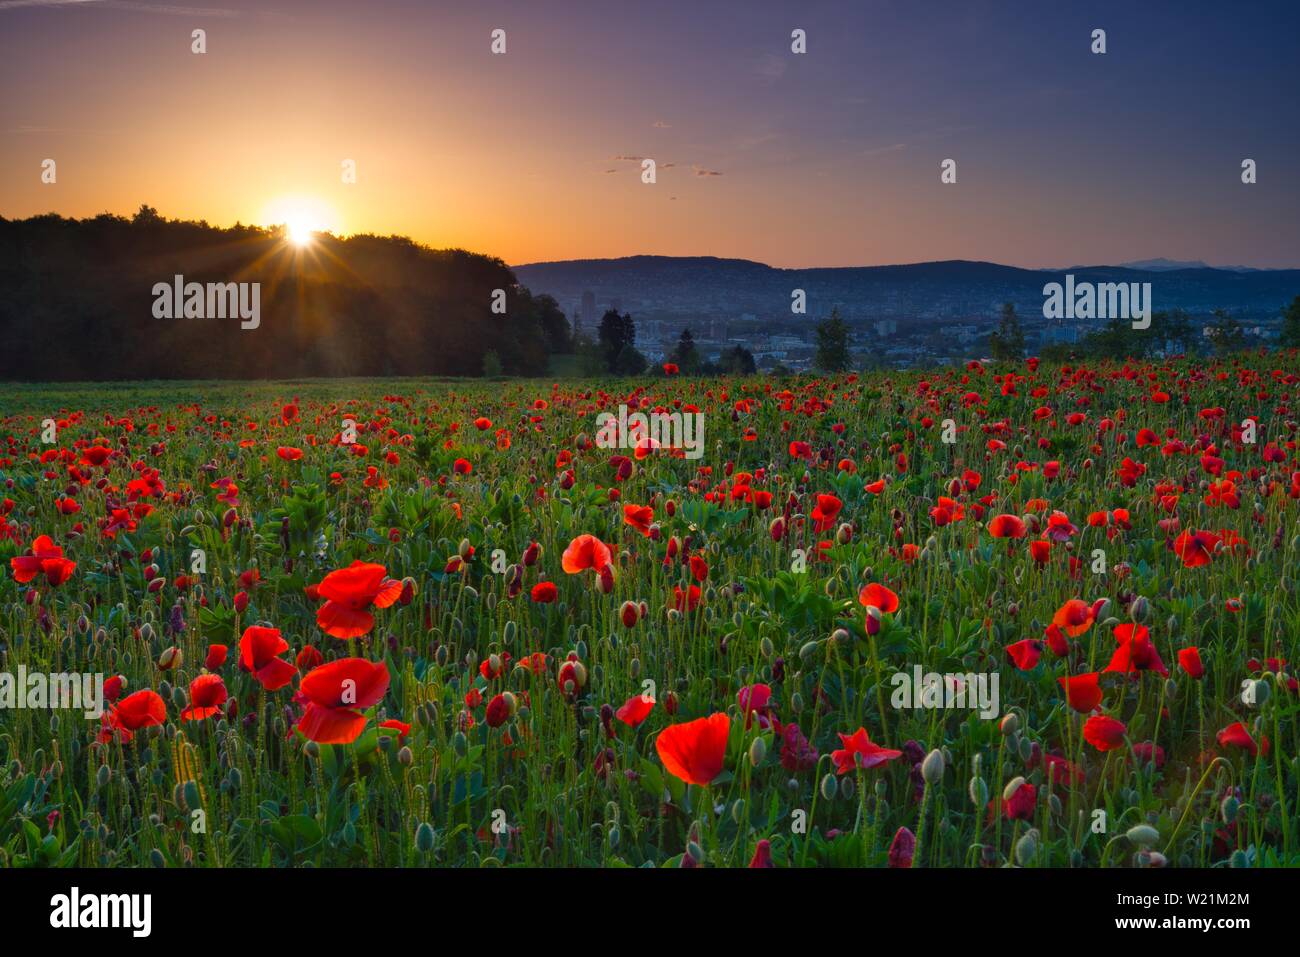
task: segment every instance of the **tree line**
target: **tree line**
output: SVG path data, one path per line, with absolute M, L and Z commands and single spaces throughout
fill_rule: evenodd
M 532 294 L 500 259 L 459 249 L 435 250 L 403 237 L 364 234 L 341 238 L 319 233 L 305 248 L 294 245 L 278 230 L 238 224 L 224 228 L 202 222 L 167 220 L 145 205 L 131 218 L 107 214 L 80 220 L 49 214 L 21 220 L 0 220 L 0 379 L 26 381 L 417 375 L 475 376 L 494 371 L 512 375 L 545 375 L 551 354 L 573 350 L 569 322 L 552 297 Z M 179 274 L 185 283 L 259 283 L 260 321 L 256 328 L 242 328 L 238 318 L 156 318 L 155 284 L 172 284 Z

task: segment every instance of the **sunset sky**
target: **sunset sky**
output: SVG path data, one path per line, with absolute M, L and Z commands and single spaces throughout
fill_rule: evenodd
M 679 2 L 486 2 L 206 0 L 204 6 L 134 0 L 0 1 L 0 216 L 128 214 L 145 202 L 169 217 L 268 223 L 302 215 L 336 232 L 402 233 L 436 247 L 458 246 L 499 256 L 509 263 L 650 253 L 750 258 L 779 266 L 864 265 L 962 258 L 1044 268 L 1158 257 L 1266 267 L 1300 267 L 1300 100 L 1295 71 L 1296 4 L 1161 3 Z M 635 158 L 652 156 L 659 165 L 657 184 L 643 185 Z M 1242 185 L 1239 165 L 1247 157 L 1257 160 L 1259 183 Z M 959 163 L 956 185 L 940 184 L 940 163 L 950 157 Z M 1090 53 L 1092 29 L 1107 30 L 1107 54 Z M 40 183 L 44 158 L 57 160 L 57 184 Z M 808 53 L 789 50 L 794 28 L 807 30 Z M 491 54 L 490 32 L 507 31 L 507 53 Z M 194 28 L 207 30 L 207 53 L 190 53 Z M 344 159 L 357 162 L 357 184 L 340 182 Z

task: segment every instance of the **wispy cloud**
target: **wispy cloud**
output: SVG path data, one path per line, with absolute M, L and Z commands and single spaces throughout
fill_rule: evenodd
M 871 157 L 901 151 L 907 148 L 905 143 L 896 143 L 890 145 L 863 150 L 861 155 L 867 157 Z
M 24 8 L 52 8 L 67 9 L 80 7 L 175 16 L 234 18 L 242 16 L 240 11 L 231 9 L 204 7 L 191 7 L 172 4 L 155 4 L 140 2 L 136 0 L 0 0 L 0 11 Z

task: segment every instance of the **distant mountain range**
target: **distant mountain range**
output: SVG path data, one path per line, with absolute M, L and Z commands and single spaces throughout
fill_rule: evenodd
M 1270 321 L 1300 292 L 1300 269 L 1263 270 L 1156 259 L 1117 265 L 1079 266 L 1056 270 L 1026 269 L 994 263 L 958 260 L 883 266 L 783 269 L 747 260 L 710 257 L 633 256 L 615 259 L 594 259 L 524 264 L 512 268 L 518 279 L 534 293 L 550 293 L 571 316 L 579 309 L 585 292 L 594 295 L 598 318 L 611 304 L 644 318 L 791 319 L 792 290 L 805 290 L 808 316 L 816 320 L 837 306 L 846 318 L 857 321 L 896 319 L 912 322 L 952 322 L 992 318 L 1002 302 L 1012 301 L 1024 318 L 1041 317 L 1044 284 L 1074 274 L 1076 282 L 1150 282 L 1155 310 L 1183 309 L 1195 315 L 1207 315 L 1216 309 L 1226 309 L 1245 321 Z
M 1190 269 L 1217 269 L 1235 272 L 1250 272 L 1269 271 L 1246 266 L 1222 266 L 1212 267 L 1200 260 L 1192 261 L 1179 261 L 1162 258 L 1134 261 L 1118 264 L 1124 268 L 1148 271 L 1168 271 Z

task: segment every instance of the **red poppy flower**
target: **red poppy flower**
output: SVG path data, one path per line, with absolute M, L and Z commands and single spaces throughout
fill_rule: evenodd
M 240 662 L 244 669 L 252 673 L 255 679 L 268 691 L 275 691 L 289 684 L 297 672 L 293 665 L 278 656 L 290 648 L 277 629 L 258 626 L 249 626 L 240 638 Z
M 367 634 L 374 627 L 374 618 L 369 607 L 387 608 L 397 601 L 403 591 L 401 582 L 387 578 L 385 566 L 356 560 L 346 568 L 330 572 L 317 586 L 319 596 L 327 601 L 317 612 L 317 624 L 328 634 L 339 639 L 349 639 Z
M 1262 747 L 1258 746 L 1244 725 L 1240 722 L 1235 722 L 1217 733 L 1216 739 L 1221 746 L 1230 746 L 1245 749 L 1251 757 L 1255 757 L 1261 751 L 1267 757 L 1269 749 L 1269 742 L 1267 737 L 1262 737 L 1261 742 Z
M 556 601 L 558 597 L 558 591 L 557 586 L 552 582 L 544 581 L 536 584 L 531 588 L 530 595 L 533 602 L 540 603 L 552 603 Z
M 685 591 L 679 586 L 674 586 L 673 601 L 673 607 L 680 612 L 694 611 L 701 601 L 701 590 L 697 585 L 691 584 Z
M 1200 679 L 1204 674 L 1204 669 L 1197 646 L 1180 649 L 1177 653 L 1177 659 L 1182 670 L 1194 679 Z
M 1186 567 L 1199 567 L 1209 564 L 1213 559 L 1215 547 L 1221 542 L 1220 537 L 1205 531 L 1183 532 L 1175 541 L 1173 546 L 1175 553 L 1179 555 Z
M 898 595 L 886 586 L 876 583 L 869 583 L 860 590 L 858 600 L 864 607 L 874 607 L 883 613 L 895 613 L 901 604 Z
M 1017 516 L 1008 514 L 1000 514 L 991 519 L 988 525 L 988 531 L 993 537 L 1002 538 L 1006 537 L 1019 539 L 1026 536 L 1026 527 L 1024 521 Z
M 390 677 L 387 666 L 381 662 L 372 662 L 359 658 L 345 658 L 318 667 L 303 678 L 299 691 L 307 700 L 306 709 L 295 727 L 309 739 L 321 744 L 349 744 L 361 735 L 365 725 L 365 715 L 361 712 L 382 700 L 388 688 Z
M 295 661 L 297 668 L 301 671 L 306 672 L 324 663 L 324 657 L 320 651 L 313 646 L 308 645 L 303 647 L 296 656 Z
M 814 521 L 814 529 L 819 532 L 825 531 L 830 529 L 842 508 L 842 501 L 834 495 L 818 494 L 816 505 L 812 511 L 811 516 Z
M 1057 679 L 1066 694 L 1069 705 L 1075 711 L 1084 714 L 1088 714 L 1098 707 L 1102 699 L 1103 694 L 1099 684 L 1100 673 L 1093 672 L 1070 677 L 1064 677 Z
M 202 720 L 217 714 L 229 695 L 221 676 L 211 673 L 198 675 L 190 684 L 190 706 L 182 710 L 181 718 L 186 721 Z
M 1043 648 L 1043 643 L 1036 639 L 1025 639 L 1007 646 L 1006 651 L 1019 670 L 1026 671 L 1032 670 L 1038 664 Z
M 708 717 L 666 727 L 656 738 L 656 750 L 666 770 L 676 777 L 690 784 L 706 785 L 720 774 L 724 764 L 727 742 L 730 731 L 730 717 L 721 711 Z
M 399 742 L 405 739 L 411 729 L 411 724 L 393 718 L 391 718 L 382 722 L 377 726 L 381 729 L 388 730 L 397 732 Z
M 631 504 L 624 504 L 623 511 L 625 524 L 633 527 L 644 536 L 650 536 L 650 527 L 654 520 L 653 509 L 649 506 L 639 506 Z
M 1168 672 L 1149 635 L 1149 631 L 1144 625 L 1128 624 L 1115 626 L 1114 633 L 1119 645 L 1105 671 L 1125 673 L 1152 670 L 1168 678 Z
M 223 644 L 214 644 L 209 647 L 205 660 L 205 667 L 210 671 L 214 671 L 221 667 L 225 662 L 227 658 L 228 650 L 227 646 Z
M 588 568 L 598 571 L 609 566 L 612 558 L 610 548 L 594 536 L 589 534 L 582 534 L 573 539 L 562 555 L 562 566 L 565 573 L 576 574 Z
M 1071 637 L 1077 637 L 1089 629 L 1094 620 L 1093 607 L 1078 599 L 1070 599 L 1058 609 L 1053 618 L 1053 624 L 1063 632 Z
M 152 690 L 146 689 L 131 694 L 116 704 L 108 714 L 104 716 L 100 740 L 107 742 L 115 738 L 124 742 L 131 740 L 135 732 L 145 727 L 161 725 L 166 721 L 166 709 L 162 697 Z
M 1091 744 L 1098 750 L 1103 752 L 1115 749 L 1123 746 L 1126 727 L 1124 723 L 1114 718 L 1103 715 L 1093 715 L 1085 721 L 1083 728 L 1083 735 L 1086 741 Z
M 841 775 L 857 767 L 868 769 L 887 763 L 901 756 L 903 751 L 884 748 L 870 741 L 865 728 L 860 728 L 852 735 L 838 734 L 844 748 L 833 751 L 831 755 L 837 774 Z
M 14 557 L 10 561 L 16 583 L 23 584 L 32 581 L 38 574 L 44 574 L 50 586 L 57 587 L 66 582 L 71 576 L 76 567 L 76 563 L 64 558 L 62 548 L 56 545 L 48 535 L 41 535 L 34 540 L 30 549 L 31 554 Z
M 653 709 L 655 702 L 654 698 L 644 694 L 639 694 L 630 698 L 615 711 L 615 717 L 625 724 L 631 727 L 636 727 L 645 720 Z

